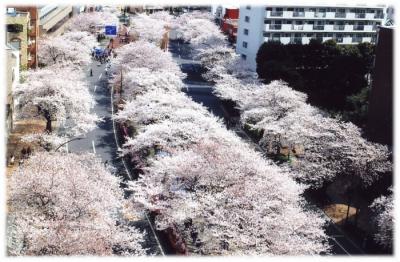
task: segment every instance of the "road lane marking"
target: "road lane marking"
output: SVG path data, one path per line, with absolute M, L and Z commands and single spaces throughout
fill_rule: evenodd
M 94 92 L 96 92 L 97 85 L 94 85 Z
M 114 116 L 113 99 L 114 89 L 112 84 L 111 87 L 110 97 L 111 105 L 111 116 L 113 127 L 114 135 L 117 147 L 119 148 L 119 145 L 116 133 L 115 123 Z M 163 249 L 155 232 L 151 223 L 151 222 L 148 217 L 146 212 L 145 211 L 145 216 L 147 221 L 149 224 L 153 234 L 155 238 L 159 249 L 162 255 L 165 256 L 164 250 Z M 133 180 L 128 168 L 125 162 L 124 157 L 121 157 L 124 167 L 131 181 Z
M 102 76 L 102 74 L 101 72 L 98 79 L 100 80 Z
M 148 220 L 149 224 L 153 234 L 154 234 L 157 244 L 163 256 L 165 256 L 165 254 L 157 237 L 153 227 L 148 217 L 146 211 L 145 213 L 146 219 Z
M 349 252 L 347 252 L 347 250 L 340 244 L 339 243 L 335 238 L 330 238 L 332 239 L 333 239 L 333 240 L 345 253 L 349 256 L 351 256 Z
M 94 154 L 96 154 L 95 145 L 94 144 L 94 140 L 92 140 L 92 145 Z

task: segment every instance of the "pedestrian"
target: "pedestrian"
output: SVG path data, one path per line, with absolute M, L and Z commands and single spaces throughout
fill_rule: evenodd
M 91 68 L 90 71 L 90 76 L 93 76 L 93 72 Z
M 107 167 L 108 167 L 108 161 L 107 159 L 104 163 L 104 166 Z
M 19 161 L 19 166 L 21 166 L 24 162 L 25 161 L 21 158 Z
M 15 161 L 15 156 L 13 155 L 11 155 L 10 162 L 9 163 L 12 167 L 14 165 Z
M 28 158 L 31 154 L 31 147 L 29 146 L 28 145 L 27 152 Z
M 24 146 L 21 151 L 21 158 L 25 158 L 26 154 L 26 149 Z

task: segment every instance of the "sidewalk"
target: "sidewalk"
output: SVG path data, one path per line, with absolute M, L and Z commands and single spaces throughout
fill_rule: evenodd
M 43 150 L 41 147 L 33 143 L 29 143 L 21 141 L 23 136 L 32 133 L 41 133 L 45 130 L 46 124 L 44 120 L 34 119 L 25 119 L 21 120 L 14 121 L 14 127 L 12 131 L 9 135 L 7 139 L 7 143 L 6 160 L 7 158 L 6 174 L 8 178 L 12 173 L 18 166 L 18 163 L 22 156 L 22 152 L 21 152 L 24 147 L 27 148 L 28 146 L 31 148 L 32 152 L 36 151 Z M 8 165 L 9 162 L 12 155 L 14 155 L 15 159 L 14 161 L 14 165 Z

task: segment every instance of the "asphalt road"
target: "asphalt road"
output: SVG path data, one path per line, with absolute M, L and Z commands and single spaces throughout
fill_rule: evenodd
M 189 45 L 174 41 L 170 41 L 169 50 L 172 54 L 175 60 L 181 67 L 182 71 L 188 75 L 187 79 L 184 80 L 186 89 L 185 91 L 194 101 L 202 104 L 211 112 L 215 115 L 223 119 L 227 119 L 230 117 L 228 113 L 224 108 L 220 100 L 212 93 L 213 85 L 209 83 L 200 76 L 202 71 L 199 67 L 199 61 L 195 61 L 192 65 L 190 61 L 194 61 Z M 348 256 L 364 254 L 364 251 L 357 246 L 349 237 L 345 235 L 341 229 L 332 222 L 329 222 L 326 226 L 326 234 L 330 237 L 329 242 L 332 248 L 331 253 L 335 255 L 344 255 Z M 264 153 L 264 150 L 249 137 L 239 125 L 229 128 L 231 129 L 246 142 L 250 144 L 255 150 Z
M 86 134 L 82 139 L 72 141 L 67 144 L 68 151 L 76 153 L 83 152 L 89 152 L 94 153 L 109 165 L 112 165 L 115 169 L 115 174 L 121 178 L 121 181 L 125 181 L 129 179 L 129 177 L 123 163 L 122 158 L 119 157 L 117 151 L 118 147 L 116 141 L 112 119 L 111 96 L 111 92 L 108 84 L 108 80 L 105 71 L 106 64 L 101 64 L 94 60 L 89 67 L 93 69 L 93 76 L 89 75 L 89 68 L 87 74 L 87 80 L 89 84 L 90 91 L 94 98 L 96 103 L 92 110 L 93 113 L 96 114 L 104 120 L 96 126 L 98 127 Z M 131 225 L 146 231 L 144 247 L 148 249 L 147 253 L 150 254 L 161 255 L 162 252 L 155 235 L 146 217 L 144 216 L 139 220 L 131 223 Z M 122 182 L 120 186 L 124 186 Z

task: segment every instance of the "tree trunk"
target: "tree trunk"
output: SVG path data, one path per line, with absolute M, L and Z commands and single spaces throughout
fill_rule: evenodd
M 46 120 L 46 132 L 47 130 L 50 134 L 52 131 L 52 119 L 50 113 L 46 112 L 44 115 L 44 116 Z

